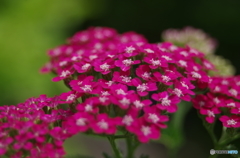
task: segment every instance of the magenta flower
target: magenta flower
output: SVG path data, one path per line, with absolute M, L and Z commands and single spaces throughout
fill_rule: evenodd
M 168 65 L 166 61 L 165 60 L 161 60 L 158 56 L 157 58 L 156 55 L 149 55 L 143 58 L 144 62 L 148 63 L 150 68 L 153 69 L 157 69 L 159 67 L 167 67 Z
M 149 91 L 156 91 L 158 89 L 156 85 L 156 83 L 152 82 L 142 83 L 140 79 L 139 78 L 136 78 L 132 79 L 132 84 L 136 87 L 137 91 L 137 93 L 141 96 L 145 96 L 147 95 Z
M 139 52 L 139 48 L 135 45 L 137 44 L 133 43 L 132 44 L 128 44 L 120 46 L 119 51 L 119 53 L 123 54 L 123 56 L 127 57 L 127 58 L 138 55 L 140 51 Z
M 92 67 L 92 64 L 87 62 L 83 62 L 80 64 L 76 63 L 74 64 L 74 68 L 77 72 L 82 73 L 88 72 Z
M 113 74 L 113 79 L 111 80 L 116 81 L 120 83 L 125 84 L 129 86 L 132 86 L 132 78 L 130 74 L 130 71 L 119 71 L 121 72 L 115 71 Z
M 73 134 L 77 134 L 79 132 L 85 132 L 90 128 L 90 124 L 94 119 L 95 118 L 91 115 L 87 113 L 79 112 L 75 114 L 65 121 L 63 125 L 64 125 L 65 128 L 68 128 L 70 133 Z
M 101 73 L 105 75 L 111 72 L 111 68 L 112 69 L 115 67 L 114 62 L 114 60 L 110 59 L 108 59 L 104 61 L 96 61 L 94 64 L 94 70 Z
M 143 119 L 139 119 L 138 127 L 137 129 L 136 127 L 134 132 L 137 136 L 139 141 L 143 143 L 145 143 L 149 141 L 151 139 L 158 139 L 160 136 L 160 132 L 158 128 L 154 125 L 148 125 Z
M 94 122 L 92 122 L 91 126 L 94 132 L 100 134 L 104 134 L 102 133 L 109 134 L 115 134 L 117 130 L 116 127 L 118 125 L 120 125 L 121 121 L 122 120 L 118 117 L 114 118 L 110 118 L 106 115 L 108 114 L 99 114 Z
M 174 80 L 179 77 L 176 73 L 172 72 L 167 72 L 163 75 L 159 72 L 154 72 L 153 75 L 157 78 L 155 79 L 161 83 L 164 83 L 166 85 L 172 85 Z
M 169 113 L 173 113 L 174 112 L 178 109 L 177 104 L 178 103 L 180 102 L 179 98 L 173 95 L 169 96 L 170 95 L 166 92 L 160 92 L 162 93 L 154 94 L 152 95 L 152 99 L 153 99 L 159 103 L 156 106 L 161 110 L 165 110 L 169 112 Z
M 192 100 L 193 106 L 194 108 L 199 109 L 204 108 L 208 109 L 214 107 L 214 105 L 213 100 L 209 99 L 210 98 L 206 95 L 198 95 Z
M 111 92 L 113 93 L 110 93 L 117 97 L 121 97 L 129 95 L 135 92 L 132 90 L 128 91 L 128 87 L 126 85 L 120 84 L 116 84 L 111 86 Z
M 141 78 L 147 81 L 152 81 L 153 80 L 152 75 L 152 73 L 150 67 L 147 65 L 140 65 L 136 70 L 136 75 Z
M 89 99 L 86 99 L 84 103 L 81 103 L 76 106 L 76 109 L 81 112 L 92 113 L 98 113 L 99 108 L 98 107 L 96 102 L 97 101 L 91 98 L 87 98 Z
M 52 81 L 57 82 L 63 79 L 65 79 L 69 77 L 73 74 L 73 71 L 67 70 L 62 70 L 61 72 L 60 70 L 59 76 L 53 78 Z
M 151 105 L 152 103 L 152 101 L 148 99 L 144 100 L 141 100 L 137 94 L 133 94 L 131 97 L 133 106 L 132 108 L 138 110 L 136 111 L 143 109 L 143 108 Z
M 83 93 L 96 94 L 98 93 L 98 89 L 94 88 L 98 85 L 97 84 L 96 82 L 93 82 L 94 77 L 93 76 L 89 76 L 81 75 L 79 77 L 78 75 L 78 80 L 72 80 L 70 83 L 70 87 L 71 85 L 72 89 L 78 92 Z
M 62 100 L 61 103 L 71 103 L 75 101 L 75 100 L 81 96 L 80 94 L 74 91 L 70 91 L 66 93 L 62 93 L 59 98 Z
M 219 119 L 223 124 L 223 126 L 230 128 L 239 128 L 240 126 L 240 117 L 236 115 L 233 115 L 229 117 L 229 116 L 224 115 L 219 118 Z
M 215 120 L 215 116 L 216 118 L 215 114 L 220 114 L 221 112 L 218 108 L 214 107 L 210 109 L 201 108 L 200 110 L 200 114 L 205 115 L 207 115 L 205 118 L 208 123 L 213 123 Z
M 145 114 L 144 112 L 144 117 L 147 122 L 154 124 L 158 127 L 161 128 L 165 128 L 167 127 L 163 122 L 169 121 L 169 117 L 165 115 L 160 115 L 160 111 L 161 112 L 158 108 L 154 107 L 145 107 L 144 110 Z
M 139 64 L 140 62 L 140 60 L 133 60 L 128 58 L 125 58 L 117 60 L 116 59 L 115 64 L 116 66 L 121 68 L 122 71 L 126 71 L 130 69 L 132 65 Z

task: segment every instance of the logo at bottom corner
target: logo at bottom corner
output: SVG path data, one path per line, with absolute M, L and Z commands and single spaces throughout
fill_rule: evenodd
M 211 149 L 210 152 L 211 155 L 214 155 L 215 154 L 215 150 L 213 149 Z

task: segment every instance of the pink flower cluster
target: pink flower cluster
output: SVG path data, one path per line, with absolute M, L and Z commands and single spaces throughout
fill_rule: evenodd
M 4 155 L 11 158 L 18 158 L 22 157 L 33 158 L 61 158 L 65 153 L 62 145 L 64 140 L 69 136 L 66 131 L 66 130 L 60 127 L 55 127 L 55 124 L 58 124 L 68 116 L 72 112 L 61 110 L 56 110 L 57 106 L 59 103 L 59 99 L 56 97 L 52 98 L 48 98 L 44 95 L 39 96 L 41 97 L 35 98 L 29 98 L 26 102 L 18 104 L 17 106 L 0 106 L 0 157 Z
M 194 107 L 199 110 L 200 114 L 207 116 L 205 118 L 208 123 L 213 123 L 219 116 L 219 120 L 222 122 L 223 126 L 230 128 L 239 128 L 240 126 L 240 100 L 240 76 L 235 76 L 233 77 L 213 77 L 211 82 L 209 85 L 209 92 L 206 94 L 197 95 L 193 100 Z M 222 116 L 219 115 L 222 114 Z
M 159 139 L 161 128 L 166 128 L 165 122 L 169 120 L 167 113 L 175 113 L 178 108 L 177 104 L 182 100 L 191 101 L 190 95 L 194 95 L 193 89 L 197 86 L 199 88 L 206 88 L 211 80 L 206 71 L 214 69 L 213 65 L 205 59 L 202 53 L 189 47 L 181 48 L 169 43 L 150 44 L 143 36 L 133 32 L 129 32 L 122 34 L 118 34 L 114 29 L 95 27 L 77 33 L 68 40 L 68 44 L 60 46 L 49 51 L 50 61 L 42 70 L 42 72 L 54 71 L 57 75 L 52 81 L 57 81 L 64 80 L 65 84 L 72 90 L 60 95 L 61 103 L 69 104 L 71 109 L 75 113 L 63 122 L 63 127 L 68 129 L 71 134 L 75 134 L 79 132 L 93 132 L 99 134 L 114 135 L 119 131 L 131 133 L 137 137 L 140 142 L 147 142 L 151 139 Z

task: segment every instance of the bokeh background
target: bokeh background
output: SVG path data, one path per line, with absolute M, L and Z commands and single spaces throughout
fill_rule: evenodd
M 146 36 L 150 42 L 159 42 L 163 31 L 170 28 L 182 28 L 186 26 L 192 26 L 203 30 L 213 37 L 217 39 L 218 43 L 217 54 L 231 60 L 236 69 L 236 73 L 240 75 L 240 65 L 239 61 L 240 53 L 240 0 L 201 0 L 199 1 L 187 0 L 101 0 L 39 0 L 0 0 L 0 105 L 10 105 L 19 103 L 30 97 L 37 96 L 44 94 L 51 96 L 57 95 L 66 90 L 62 83 L 53 83 L 51 80 L 53 74 L 40 74 L 39 69 L 48 59 L 45 51 L 64 43 L 66 39 L 71 36 L 76 32 L 87 28 L 90 26 L 102 26 L 113 27 L 121 33 L 128 31 L 135 31 Z M 197 117 L 196 112 L 193 108 L 186 116 L 184 126 L 185 141 L 179 153 L 179 158 L 195 157 L 203 158 L 209 156 L 209 150 L 213 147 L 211 143 L 210 138 L 204 129 L 200 120 Z M 66 141 L 66 148 L 70 156 L 75 154 L 92 155 L 97 155 L 101 152 L 96 149 L 105 149 L 111 151 L 105 142 L 98 138 L 90 138 L 83 136 L 78 136 L 72 141 Z M 167 155 L 164 146 L 155 142 L 146 145 L 141 148 L 138 153 L 145 149 L 148 153 L 152 154 L 152 158 Z M 216 128 L 216 132 L 220 131 L 220 125 Z

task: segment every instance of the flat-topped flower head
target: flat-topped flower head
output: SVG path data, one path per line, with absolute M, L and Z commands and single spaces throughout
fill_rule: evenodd
M 172 113 L 176 112 L 178 108 L 178 104 L 181 100 L 190 101 L 195 90 L 207 88 L 211 80 L 206 72 L 213 69 L 211 63 L 206 60 L 201 52 L 188 46 L 182 47 L 178 47 L 168 42 L 156 44 L 150 44 L 143 36 L 133 32 L 129 32 L 120 34 L 114 29 L 101 27 L 93 27 L 75 34 L 75 35 L 68 40 L 68 44 L 53 49 L 48 52 L 51 60 L 48 64 L 48 71 L 54 71 L 58 76 L 53 80 L 57 81 L 62 80 L 71 89 L 69 92 L 60 94 L 59 100 L 61 104 L 68 104 L 68 112 L 58 111 L 62 115 L 56 118 L 64 118 L 63 127 L 72 134 L 83 132 L 110 135 L 115 134 L 121 130 L 136 136 L 140 142 L 147 142 L 151 139 L 157 139 L 160 135 L 160 130 L 167 127 L 164 123 L 170 119 L 161 113 Z M 211 108 L 207 106 L 209 97 L 201 97 L 194 97 L 194 106 L 199 109 L 205 109 L 209 110 L 208 112 L 202 111 L 203 115 L 212 122 L 212 118 L 219 112 L 213 109 L 216 103 L 211 102 Z M 238 98 L 238 88 L 234 86 L 226 90 L 227 96 Z M 35 99 L 29 100 L 29 105 L 35 105 Z M 238 106 L 227 109 L 230 111 L 234 108 L 233 115 Z M 49 113 L 56 112 L 51 106 Z

